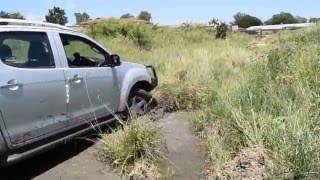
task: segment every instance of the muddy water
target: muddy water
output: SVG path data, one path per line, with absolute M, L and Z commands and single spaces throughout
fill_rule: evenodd
M 165 163 L 162 162 L 160 166 L 162 167 L 161 170 L 164 175 L 170 179 L 201 179 L 201 171 L 203 167 L 205 160 L 205 156 L 203 148 L 200 147 L 198 137 L 194 136 L 188 127 L 187 121 L 191 117 L 189 113 L 176 113 L 174 114 L 170 114 L 159 120 L 159 124 L 162 128 L 164 137 L 166 144 L 167 150 L 165 153 L 169 161 Z M 168 168 L 167 164 L 171 164 L 170 168 Z

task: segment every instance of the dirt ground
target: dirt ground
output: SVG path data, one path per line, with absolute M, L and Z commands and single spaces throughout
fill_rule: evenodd
M 102 164 L 96 161 L 93 155 L 94 149 L 94 143 L 87 140 L 74 140 L 64 145 L 62 145 L 52 150 L 22 162 L 16 165 L 10 166 L 0 170 L 1 180 L 25 180 L 29 179 L 42 180 L 72 180 L 77 179 L 82 180 L 93 179 L 91 180 L 110 179 L 121 179 L 119 175 L 115 172 L 107 171 Z M 91 138 L 91 140 L 95 140 L 95 138 Z
M 266 154 L 265 156 L 265 151 L 263 148 L 259 147 L 251 147 L 243 149 L 242 149 L 236 156 L 235 158 L 225 164 L 224 167 L 223 171 L 219 174 L 208 179 L 227 179 L 225 180 L 234 179 L 250 179 L 261 180 L 265 179 L 264 166 L 265 160 Z
M 105 168 L 102 164 L 95 160 L 93 153 L 95 150 L 93 141 L 83 140 L 73 140 L 72 142 L 25 161 L 17 165 L 8 167 L 0 170 L 1 180 L 17 180 L 21 179 L 50 180 L 86 180 L 88 179 L 93 180 L 110 179 L 114 180 L 121 179 L 129 179 L 120 176 L 120 174 L 116 171 Z M 187 119 L 190 118 L 190 114 L 186 113 L 175 113 L 166 115 L 155 122 L 162 128 L 163 135 L 166 142 L 166 153 L 170 167 L 162 167 L 170 169 L 165 179 L 199 179 L 205 158 L 204 154 L 199 144 L 199 139 L 191 133 L 187 125 Z M 95 138 L 91 138 L 91 140 L 96 140 Z

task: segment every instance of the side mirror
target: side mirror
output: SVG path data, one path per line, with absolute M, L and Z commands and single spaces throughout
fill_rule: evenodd
M 121 64 L 121 60 L 120 56 L 116 54 L 111 54 L 113 55 L 110 55 L 108 64 L 113 67 L 116 66 L 120 66 Z

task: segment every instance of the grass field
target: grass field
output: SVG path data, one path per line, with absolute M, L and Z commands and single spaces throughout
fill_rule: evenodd
M 135 25 L 119 24 L 114 22 L 110 24 L 100 24 L 88 29 L 87 33 L 97 39 L 112 51 L 123 56 L 126 60 L 136 62 L 155 65 L 159 73 L 160 84 L 153 94 L 160 99 L 165 96 L 168 101 L 181 110 L 197 111 L 192 123 L 193 130 L 206 140 L 207 153 L 211 163 L 213 175 L 219 175 L 225 163 L 231 160 L 242 149 L 248 147 L 259 147 L 267 153 L 264 161 L 266 178 L 287 179 L 300 178 L 316 179 L 320 177 L 320 125 L 319 121 L 320 109 L 320 34 L 319 27 L 291 32 L 284 32 L 261 39 L 253 36 L 230 34 L 226 40 L 215 39 L 214 33 L 209 29 L 187 28 L 169 28 L 146 25 Z

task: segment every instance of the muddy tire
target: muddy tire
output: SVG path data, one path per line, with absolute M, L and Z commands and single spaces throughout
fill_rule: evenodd
M 130 114 L 140 116 L 144 115 L 149 112 L 154 108 L 157 106 L 157 101 L 152 97 L 150 93 L 142 89 L 135 89 L 134 91 L 133 89 L 129 96 L 128 101 L 128 107 L 127 114 Z

